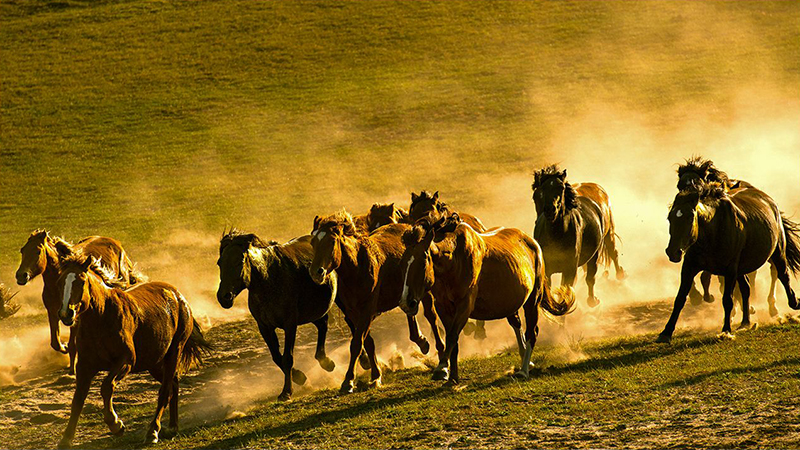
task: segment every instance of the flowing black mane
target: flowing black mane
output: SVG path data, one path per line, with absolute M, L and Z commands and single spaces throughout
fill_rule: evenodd
M 685 164 L 679 166 L 677 171 L 679 179 L 677 186 L 679 190 L 695 189 L 700 190 L 707 183 L 720 183 L 724 189 L 730 188 L 731 183 L 727 174 L 715 167 L 713 161 L 697 156 L 686 160 Z
M 265 242 L 255 234 L 245 234 L 234 228 L 229 231 L 224 233 L 220 241 L 220 254 L 228 245 L 249 246 L 253 246 L 261 248 L 266 248 L 278 244 L 278 241 L 270 240 Z

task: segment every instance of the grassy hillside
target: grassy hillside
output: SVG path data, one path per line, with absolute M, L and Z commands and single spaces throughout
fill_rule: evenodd
M 479 177 L 523 172 L 560 156 L 549 146 L 552 133 L 594 102 L 609 102 L 640 114 L 645 122 L 665 131 L 710 104 L 711 118 L 730 120 L 736 87 L 775 85 L 785 102 L 794 102 L 800 75 L 800 4 L 793 2 L 221 2 L 202 1 L 176 4 L 153 1 L 104 2 L 4 0 L 0 5 L 0 228 L 0 267 L 16 264 L 15 252 L 31 229 L 44 226 L 72 239 L 95 233 L 114 235 L 135 246 L 159 240 L 167 230 L 189 227 L 216 234 L 229 222 L 286 239 L 306 231 L 314 214 L 346 206 L 360 211 L 376 200 L 407 200 L 410 189 L 441 189 L 455 205 L 478 207 L 490 200 Z M 662 149 L 681 157 L 687 156 L 679 149 Z

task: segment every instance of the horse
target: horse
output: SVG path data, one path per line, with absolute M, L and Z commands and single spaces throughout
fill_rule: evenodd
M 789 307 L 796 310 L 800 308 L 789 282 L 789 271 L 795 274 L 800 273 L 800 226 L 786 219 L 772 198 L 758 189 L 748 188 L 726 192 L 723 186 L 712 182 L 701 189 L 678 192 L 668 214 L 670 238 L 666 251 L 671 262 L 678 263 L 683 260 L 680 285 L 671 315 L 664 329 L 658 337 L 657 342 L 669 343 L 695 276 L 702 270 L 724 277 L 723 306 L 725 311 L 721 337 L 732 338 L 731 321 L 733 287 L 738 283 L 742 298 L 742 321 L 739 329 L 751 329 L 749 304 L 750 284 L 746 274 L 754 271 L 768 261 L 772 263 L 786 292 Z
M 161 428 L 160 420 L 165 408 L 169 405 L 169 427 L 178 428 L 178 404 L 179 376 L 190 368 L 191 364 L 201 362 L 202 354 L 210 349 L 184 297 L 175 287 L 163 282 L 140 283 L 127 290 L 108 277 L 97 259 L 79 252 L 62 261 L 60 274 L 56 284 L 61 302 L 58 314 L 63 324 L 72 327 L 77 323 L 77 345 L 80 356 L 76 365 L 76 387 L 72 402 L 69 420 L 58 448 L 69 448 L 75 434 L 77 423 L 93 378 L 101 371 L 108 371 L 100 389 L 104 405 L 104 420 L 113 435 L 121 435 L 126 427 L 113 408 L 114 387 L 129 373 L 148 372 L 161 383 L 155 415 L 146 434 L 145 443 L 156 443 Z
M 402 233 L 411 227 L 406 224 L 390 224 L 379 228 L 369 235 L 358 234 L 350 214 L 343 210 L 325 218 L 315 217 L 313 227 L 311 243 L 314 253 L 309 272 L 315 283 L 322 284 L 335 272 L 338 276 L 338 289 L 337 304 L 344 313 L 345 320 L 352 334 L 348 369 L 339 392 L 345 394 L 354 392 L 355 363 L 364 349 L 369 360 L 371 371 L 370 388 L 382 385 L 381 372 L 376 362 L 374 341 L 369 332 L 373 320 L 379 315 L 397 307 L 401 291 L 401 271 L 400 262 L 404 249 L 401 239 Z M 429 345 L 423 336 L 413 336 L 413 330 L 419 330 L 414 315 L 408 315 L 407 320 L 412 333 L 411 340 L 426 351 Z M 431 310 L 433 317 L 426 315 L 435 334 L 437 330 L 435 311 Z
M 314 283 L 309 275 L 308 269 L 313 255 L 310 243 L 311 236 L 302 236 L 281 245 L 274 241 L 264 242 L 254 234 L 242 234 L 235 229 L 223 234 L 220 243 L 218 265 L 220 272 L 220 281 L 217 293 L 217 301 L 225 309 L 231 308 L 237 295 L 244 289 L 248 289 L 248 307 L 276 365 L 281 368 L 285 375 L 283 389 L 278 399 L 283 401 L 292 398 L 292 380 L 301 385 L 305 383 L 306 377 L 303 372 L 293 367 L 293 353 L 298 325 L 313 323 L 318 331 L 318 336 L 315 357 L 322 368 L 329 372 L 334 370 L 336 364 L 326 355 L 325 342 L 328 326 L 328 312 L 336 297 L 337 287 L 335 275 L 328 278 L 322 286 Z M 284 352 L 280 351 L 276 328 L 284 329 Z
M 562 285 L 573 286 L 577 275 L 577 267 L 586 266 L 586 281 L 589 290 L 587 304 L 591 307 L 597 306 L 599 301 L 594 294 L 595 276 L 600 263 L 613 263 L 617 280 L 625 278 L 625 272 L 619 263 L 614 222 L 606 192 L 602 187 L 594 183 L 581 183 L 574 186 L 567 182 L 567 170 L 560 170 L 555 164 L 535 172 L 532 187 L 537 216 L 534 229 L 534 237 L 543 250 L 548 283 L 553 273 L 562 273 Z
M 369 213 L 352 217 L 358 233 L 367 234 L 382 226 L 394 223 L 408 223 L 408 212 L 392 203 L 386 204 L 376 203 L 371 206 Z
M 71 332 L 67 346 L 61 342 L 58 314 L 61 303 L 56 287 L 56 282 L 59 276 L 60 260 L 80 251 L 87 255 L 99 258 L 110 277 L 128 285 L 139 283 L 143 278 L 134 268 L 120 242 L 112 238 L 97 236 L 86 237 L 73 246 L 62 238 L 49 235 L 47 231 L 39 229 L 32 232 L 21 250 L 21 261 L 16 273 L 16 280 L 19 285 L 23 286 L 41 274 L 44 284 L 42 295 L 43 303 L 47 312 L 50 331 L 50 345 L 56 351 L 64 354 L 68 353 L 70 358 L 69 373 L 74 374 L 76 351 L 74 336 Z
M 557 291 L 558 301 L 553 295 L 546 280 L 546 271 L 541 249 L 535 240 L 520 230 L 512 228 L 500 228 L 481 235 L 454 214 L 432 224 L 424 220 L 403 234 L 407 246 L 401 262 L 404 284 L 399 304 L 406 313 L 414 313 L 423 295 L 432 291 L 437 310 L 446 330 L 446 347 L 433 374 L 433 379 L 455 384 L 459 382 L 458 362 L 459 336 L 469 318 L 484 320 L 507 319 L 514 329 L 522 362 L 520 369 L 515 375 L 526 379 L 529 375 L 531 355 L 538 335 L 539 306 L 557 317 L 572 312 L 575 300 L 572 287 L 562 286 Z M 524 309 L 526 326 L 524 340 L 518 314 L 520 308 Z
M 406 222 L 412 225 L 422 219 L 427 217 L 430 221 L 435 222 L 456 212 L 450 209 L 448 205 L 439 199 L 439 192 L 437 191 L 432 194 L 424 190 L 418 194 L 411 192 L 411 202 L 407 216 Z M 469 322 L 463 332 L 468 335 L 474 333 L 475 339 L 480 340 L 486 339 L 485 322 L 481 320 L 477 320 L 474 326 Z M 488 230 L 476 216 L 466 213 L 458 212 L 460 219 L 470 225 L 477 232 L 482 233 Z
M 700 190 L 709 183 L 719 183 L 725 191 L 746 188 L 755 188 L 752 184 L 743 180 L 730 179 L 725 172 L 716 168 L 711 160 L 706 160 L 701 157 L 692 157 L 678 167 L 678 182 L 677 187 L 679 191 Z M 689 298 L 693 304 L 699 304 L 701 300 L 711 304 L 715 298 L 708 292 L 711 279 L 711 273 L 703 271 L 700 276 L 703 291 L 702 295 L 693 283 L 689 294 Z M 771 267 L 771 281 L 767 299 L 768 301 L 770 315 L 773 317 L 778 315 L 778 311 L 775 306 L 776 301 L 775 292 L 777 281 L 777 273 L 773 265 Z M 753 286 L 757 272 L 753 272 L 747 276 Z

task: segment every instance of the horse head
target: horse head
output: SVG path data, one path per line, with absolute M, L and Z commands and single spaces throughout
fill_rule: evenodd
M 19 285 L 25 285 L 32 279 L 44 272 L 47 264 L 47 242 L 49 238 L 49 233 L 44 230 L 37 230 L 32 232 L 24 245 L 20 250 L 21 260 L 19 267 L 16 272 L 16 280 Z
M 427 217 L 421 219 L 410 229 L 404 232 L 402 239 L 405 249 L 401 259 L 400 265 L 404 273 L 403 289 L 399 303 L 400 308 L 407 314 L 414 315 L 418 312 L 420 300 L 432 289 L 434 282 L 434 274 L 431 256 L 431 247 L 435 247 L 433 241 L 435 234 L 434 226 Z
M 699 231 L 698 220 L 699 209 L 701 208 L 700 197 L 700 192 L 695 190 L 691 190 L 677 193 L 668 215 L 670 239 L 666 249 L 666 253 L 671 262 L 677 263 L 681 261 L 682 256 L 689 247 L 697 240 Z
M 76 256 L 65 260 L 61 270 L 57 284 L 61 305 L 58 314 L 62 323 L 67 326 L 73 326 L 76 318 L 88 308 L 91 297 L 91 280 L 92 274 L 90 270 L 99 265 L 98 261 L 93 257 L 86 257 L 82 255 L 76 255 Z
M 575 191 L 566 180 L 567 174 L 566 169 L 560 171 L 557 166 L 553 165 L 534 173 L 534 183 L 532 184 L 533 196 L 533 200 L 536 206 L 537 214 L 543 214 L 548 220 L 553 221 L 558 217 L 562 215 L 566 210 L 576 206 Z
M 396 207 L 394 203 L 386 204 L 373 204 L 367 216 L 368 230 L 373 231 L 382 226 L 390 224 L 402 222 L 407 214 L 401 208 Z
M 251 272 L 250 254 L 254 245 L 265 246 L 255 234 L 243 234 L 233 229 L 223 235 L 220 241 L 219 258 L 217 262 L 220 272 L 220 281 L 217 293 L 217 300 L 224 309 L 232 308 L 235 297 L 242 291 L 249 288 Z
M 313 281 L 320 285 L 324 283 L 328 275 L 339 267 L 342 257 L 342 247 L 344 239 L 356 236 L 356 229 L 350 214 L 343 210 L 325 218 L 315 217 L 311 243 L 313 251 L 313 259 L 309 269 L 309 273 Z
M 411 195 L 411 202 L 408 213 L 408 218 L 411 223 L 415 223 L 425 217 L 429 217 L 433 220 L 438 220 L 441 214 L 446 211 L 447 207 L 445 203 L 439 201 L 439 195 L 438 191 L 431 194 L 426 191 L 420 191 L 422 192 L 418 195 L 412 192 Z

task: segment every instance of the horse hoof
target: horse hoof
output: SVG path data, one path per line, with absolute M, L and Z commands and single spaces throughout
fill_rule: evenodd
M 152 445 L 158 443 L 159 439 L 158 438 L 158 433 L 154 431 L 153 431 L 149 433 L 148 434 L 145 438 L 144 444 L 147 445 Z
M 277 398 L 277 400 L 282 402 L 289 401 L 291 398 L 292 394 L 289 392 L 282 392 Z
M 474 331 L 475 333 L 476 326 L 473 322 L 467 322 L 461 332 L 465 335 L 471 335 Z
M 659 334 L 656 340 L 656 343 L 667 343 L 667 344 L 671 343 L 671 338 L 672 338 L 671 334 L 668 334 L 662 333 L 660 334 Z
M 464 389 L 464 386 L 460 384 L 458 380 L 449 379 L 444 383 L 444 387 L 450 389 L 454 391 L 460 391 Z
M 301 371 L 296 369 L 292 368 L 291 373 L 291 377 L 294 383 L 298 384 L 299 385 L 303 385 L 306 383 L 307 379 L 306 375 Z
M 360 356 L 359 357 L 359 363 L 363 370 L 370 370 L 371 368 L 371 364 L 367 355 L 366 354 L 362 352 Z
M 717 339 L 721 341 L 731 341 L 735 340 L 735 335 L 730 332 L 723 332 L 717 335 Z
M 709 295 L 703 297 L 703 301 L 707 303 L 713 303 L 715 302 L 715 298 L 713 295 L 709 294 Z
M 481 327 L 477 327 L 475 331 L 475 336 L 473 337 L 477 340 L 483 340 L 487 338 L 485 328 Z
M 354 385 L 352 381 L 350 382 L 344 382 L 340 388 L 339 390 L 339 394 L 342 395 L 352 394 L 354 391 Z
M 608 279 L 609 277 L 609 272 L 608 270 L 604 270 L 602 277 L 605 279 Z
M 326 356 L 325 358 L 318 360 L 319 363 L 321 367 L 325 370 L 329 372 L 332 372 L 335 368 L 335 362 Z
M 430 344 L 428 340 L 424 337 L 422 337 L 420 341 L 417 344 L 422 354 L 427 355 L 430 349 Z
M 749 309 L 749 313 L 752 315 L 754 315 L 756 312 L 755 308 L 752 306 L 750 306 Z
M 115 431 L 113 430 L 111 431 L 112 435 L 117 436 L 122 436 L 124 433 L 126 428 L 123 422 L 121 420 L 119 423 L 119 428 Z
M 589 297 L 587 300 L 587 302 L 588 306 L 593 308 L 598 306 L 600 303 L 599 299 L 596 297 Z
M 777 309 L 774 305 L 775 304 L 771 304 L 769 307 L 769 311 L 770 317 L 774 317 L 778 316 L 779 313 Z
M 448 380 L 449 378 L 449 371 L 446 369 L 435 369 L 432 375 L 432 379 L 435 381 L 441 381 Z
M 788 301 L 788 305 L 791 309 L 796 310 L 800 310 L 800 302 L 799 304 L 796 298 L 790 298 Z
M 627 275 L 623 268 L 621 267 L 620 266 L 620 270 L 616 272 L 616 279 L 619 281 L 626 279 Z
M 518 379 L 528 379 L 529 377 L 529 373 L 521 370 L 519 370 L 514 373 L 513 373 L 512 377 Z
M 367 385 L 367 389 L 377 389 L 381 387 L 382 387 L 382 380 L 380 377 L 374 380 L 373 380 Z
M 755 330 L 757 327 L 757 323 L 741 323 L 737 329 L 737 331 L 746 331 Z
M 65 440 L 63 439 L 58 443 L 57 448 L 60 449 L 68 449 L 72 448 L 72 445 L 70 440 Z

